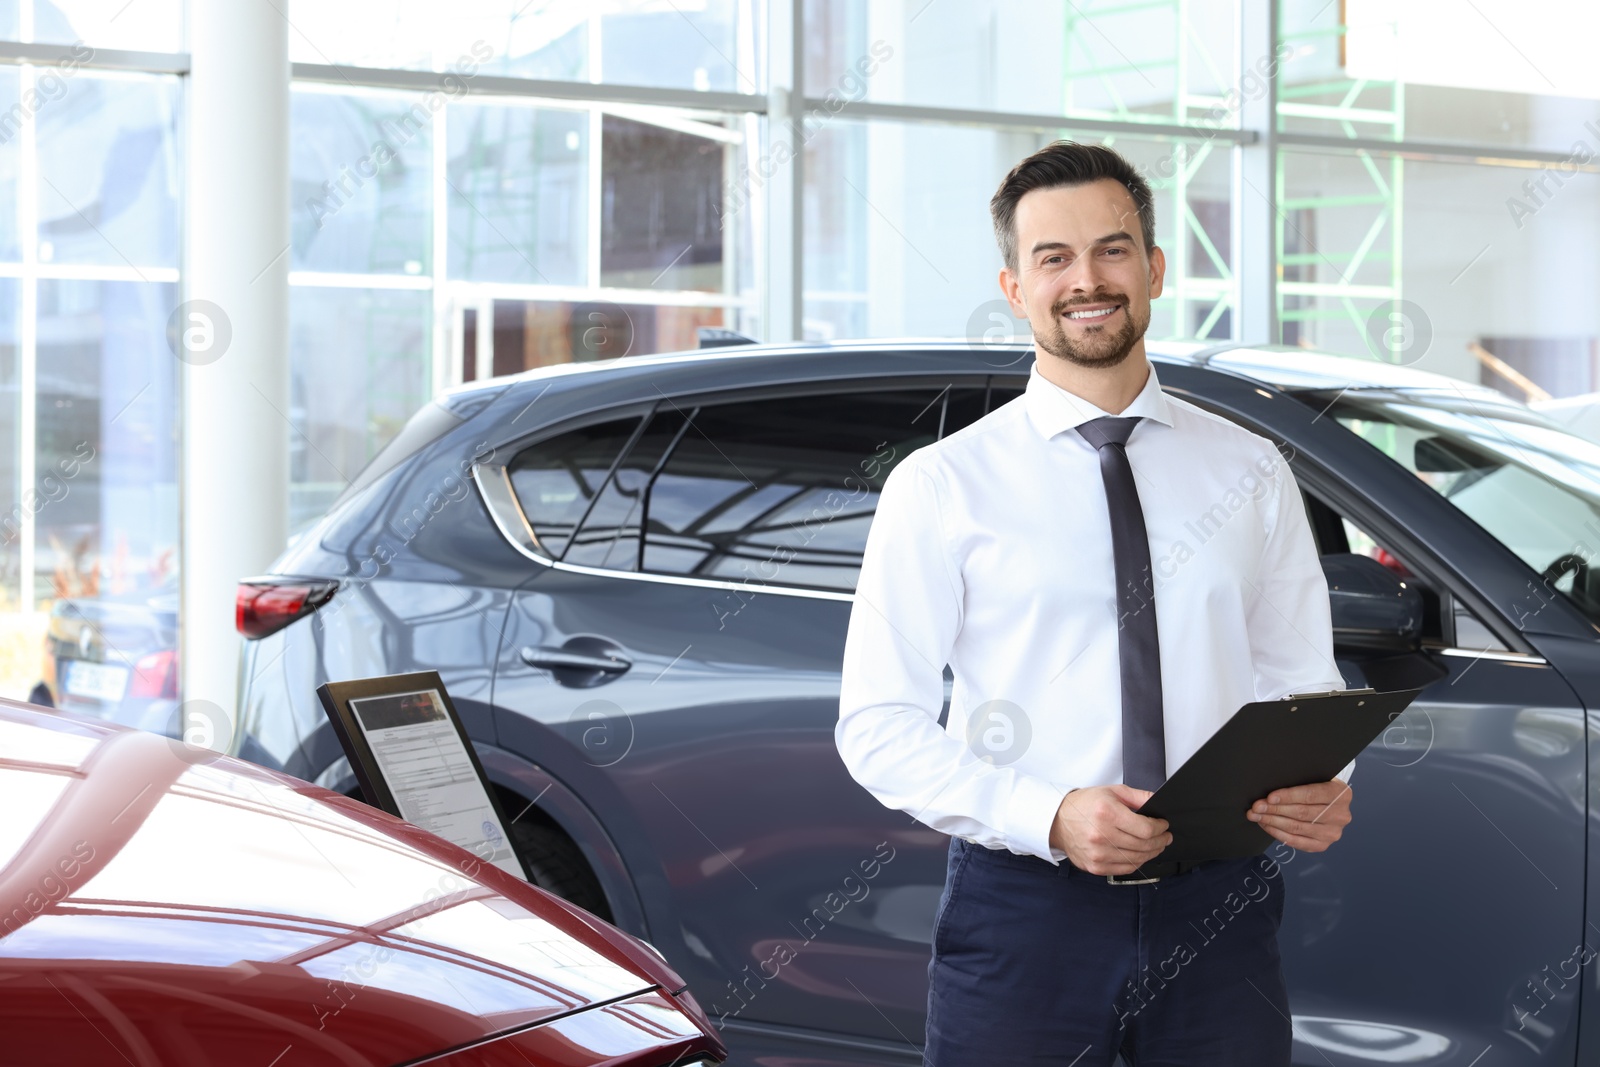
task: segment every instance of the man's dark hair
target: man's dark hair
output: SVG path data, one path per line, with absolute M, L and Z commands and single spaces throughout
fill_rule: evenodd
M 1155 222 L 1154 199 L 1149 185 L 1133 165 L 1117 152 L 1102 145 L 1082 144 L 1067 140 L 1057 140 L 1021 161 L 1004 178 L 990 203 L 995 234 L 1007 267 L 1014 271 L 1019 268 L 1015 219 L 1017 204 L 1024 195 L 1034 189 L 1081 185 L 1105 179 L 1115 180 L 1127 189 L 1136 206 L 1146 254 L 1155 246 Z

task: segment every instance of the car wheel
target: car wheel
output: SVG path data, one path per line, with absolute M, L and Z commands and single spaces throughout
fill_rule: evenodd
M 557 827 L 518 821 L 511 828 L 514 847 L 530 872 L 534 884 L 610 922 L 611 914 L 603 889 L 575 843 Z

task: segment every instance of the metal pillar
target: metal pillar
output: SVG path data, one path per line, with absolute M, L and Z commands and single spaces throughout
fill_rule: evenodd
M 1358 145 L 1350 154 L 1360 162 L 1371 187 L 1330 194 L 1314 191 L 1298 197 L 1287 197 L 1281 168 L 1277 176 L 1279 216 L 1277 246 L 1282 273 L 1278 286 L 1278 316 L 1281 323 L 1303 323 L 1304 340 L 1327 343 L 1313 328 L 1320 321 L 1346 321 L 1360 337 L 1368 332 L 1368 316 L 1385 303 L 1397 314 L 1402 311 L 1402 263 L 1404 158 L 1397 154 L 1379 154 Z M 1352 78 L 1341 74 L 1326 81 L 1282 89 L 1277 110 L 1280 117 L 1329 123 L 1347 140 L 1404 140 L 1404 83 Z M 1370 209 L 1361 231 L 1347 228 L 1347 236 L 1361 235 L 1357 241 L 1322 240 L 1319 247 L 1288 252 L 1284 229 L 1291 217 L 1302 214 L 1314 218 L 1322 209 Z M 1328 38 L 1344 39 L 1344 5 L 1330 12 L 1334 25 L 1283 33 L 1284 43 L 1297 44 Z M 1384 330 L 1378 336 L 1391 338 L 1391 348 L 1373 347 L 1371 356 L 1398 362 L 1404 357 L 1403 332 Z M 1367 264 L 1388 260 L 1388 271 L 1366 272 L 1366 276 L 1387 275 L 1383 282 L 1358 283 L 1354 280 Z

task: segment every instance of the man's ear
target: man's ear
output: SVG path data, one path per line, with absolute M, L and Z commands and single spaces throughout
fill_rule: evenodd
M 1164 253 L 1159 246 L 1152 246 L 1148 258 L 1150 273 L 1150 299 L 1153 300 L 1160 297 L 1163 288 L 1165 267 Z
M 1025 320 L 1028 319 L 1027 309 L 1023 300 L 1019 280 L 1016 274 L 1007 267 L 1002 267 L 998 275 L 998 281 L 1003 294 L 1012 308 L 1015 317 Z

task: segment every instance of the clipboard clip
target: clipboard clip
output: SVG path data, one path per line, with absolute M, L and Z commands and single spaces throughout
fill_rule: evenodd
M 1296 693 L 1279 698 L 1283 701 L 1336 696 L 1351 695 L 1373 694 L 1377 691 L 1371 687 L 1355 689 L 1345 689 L 1322 692 Z

